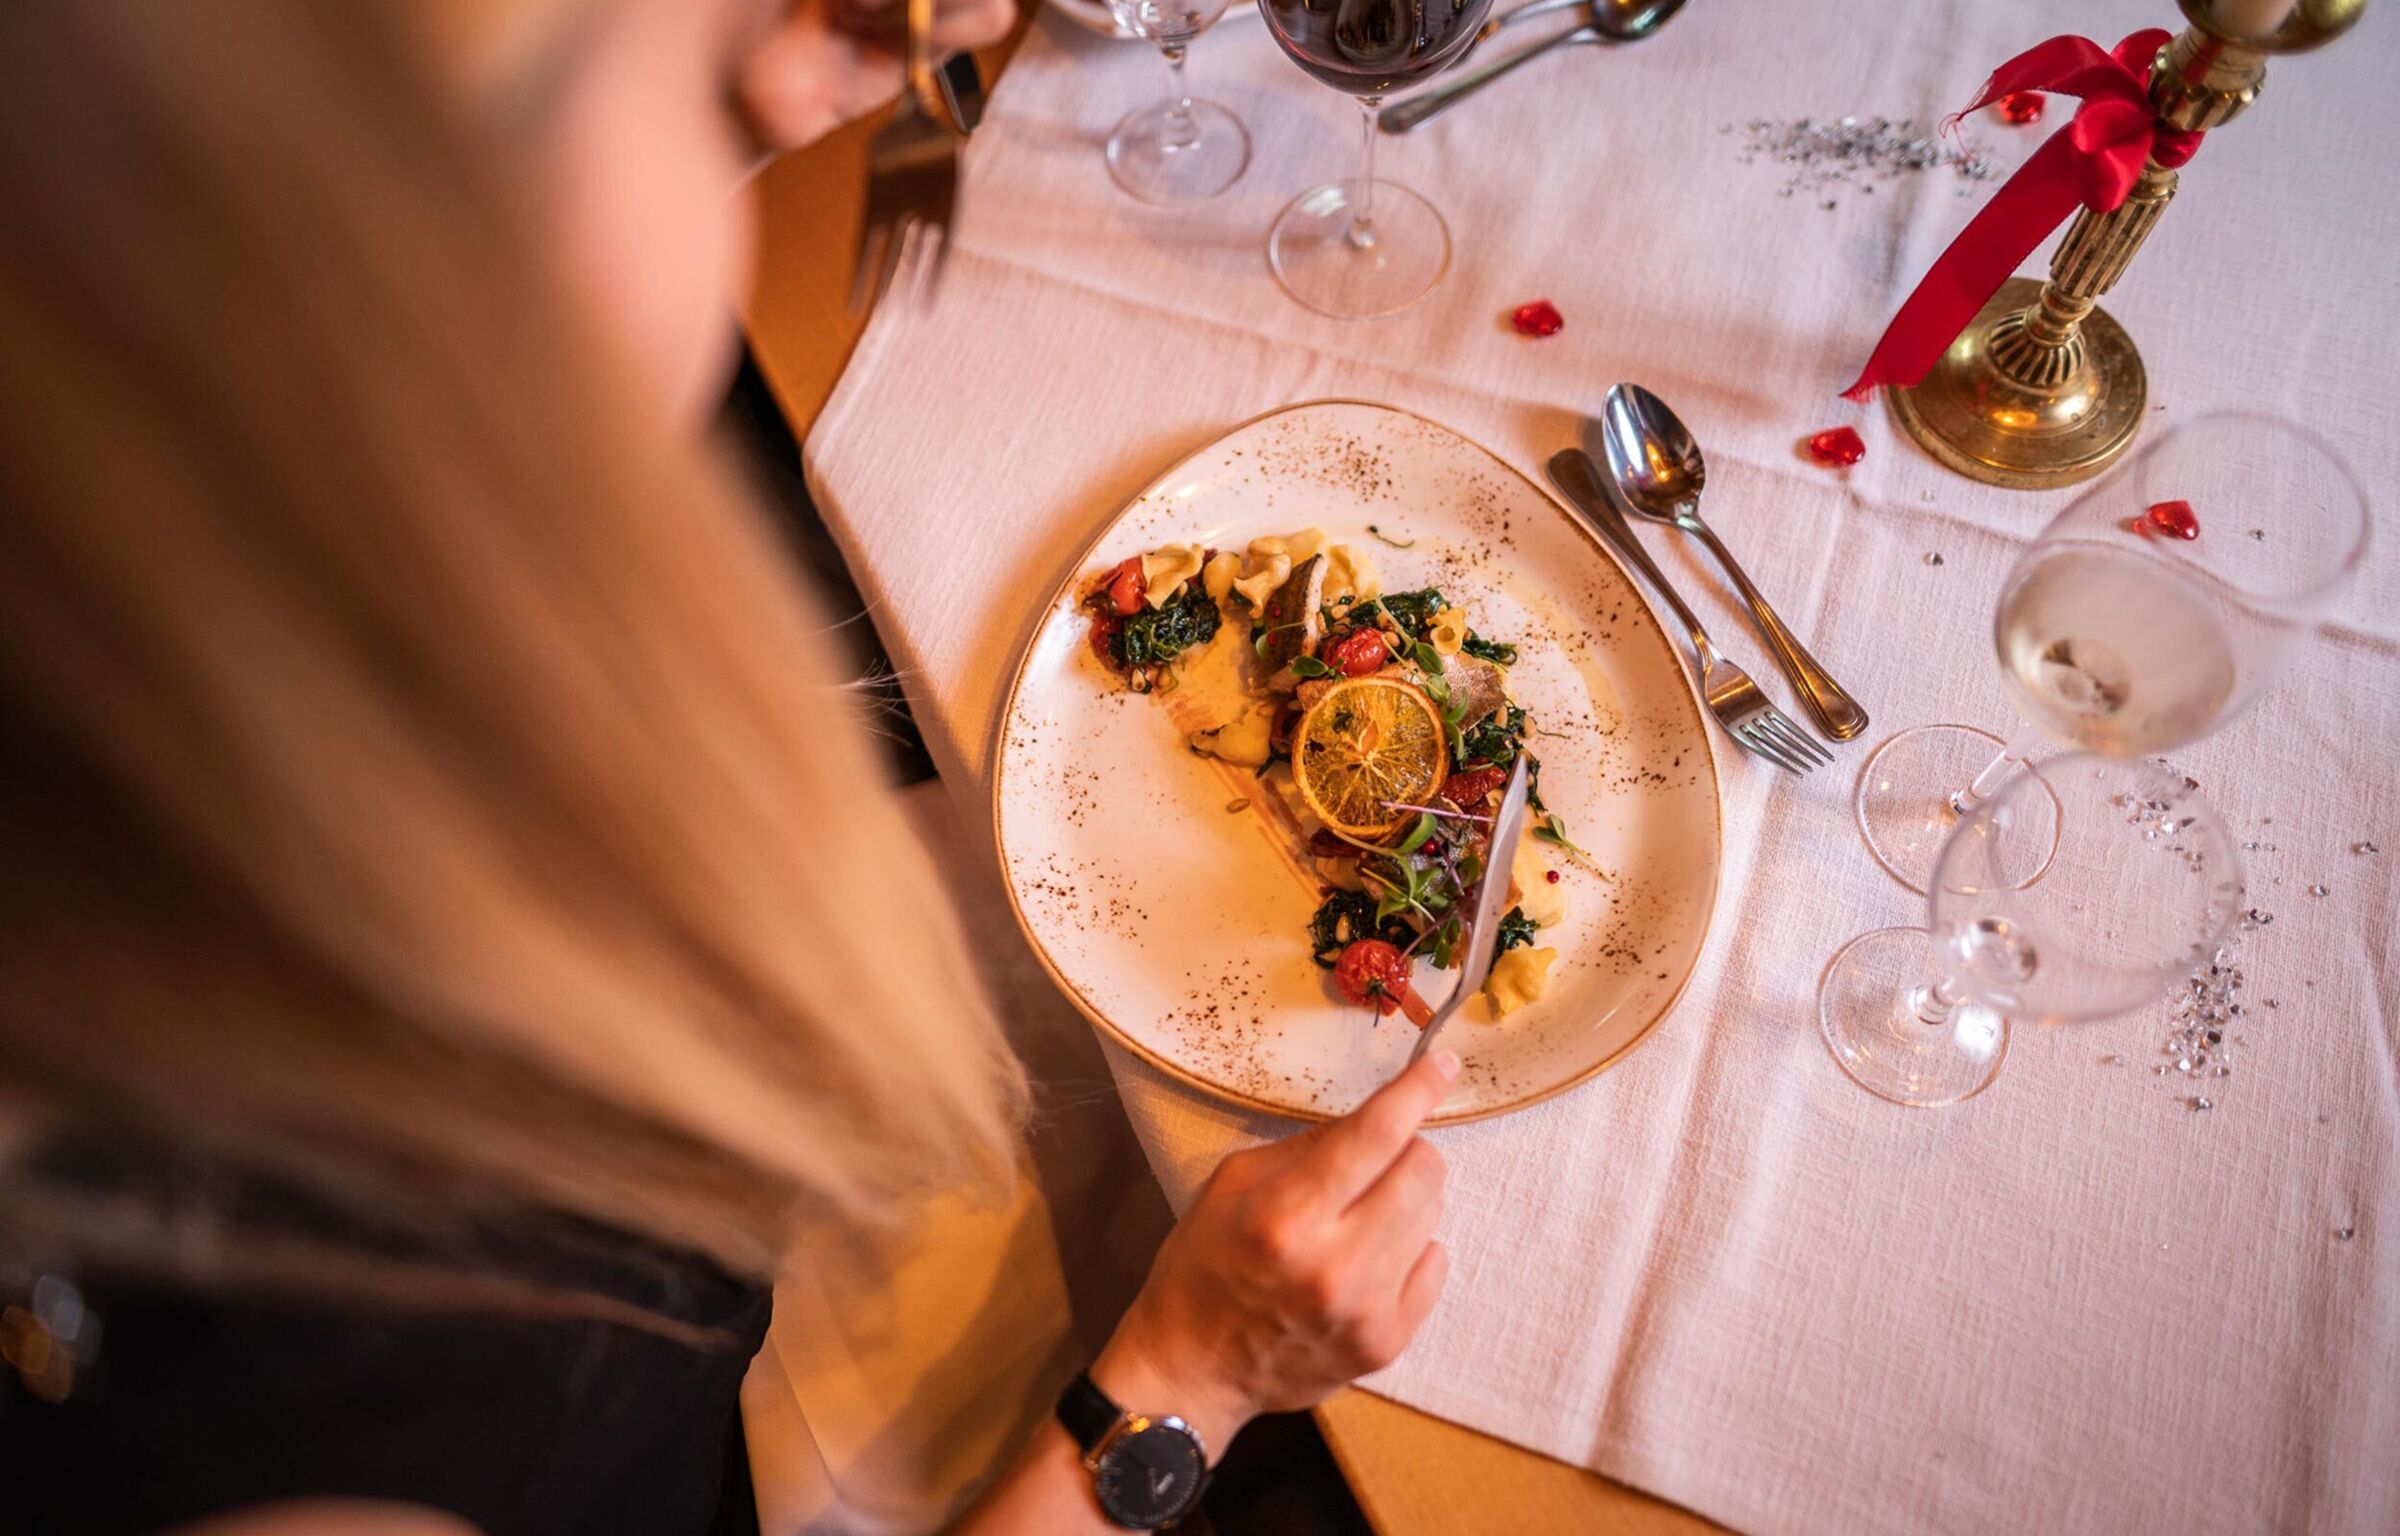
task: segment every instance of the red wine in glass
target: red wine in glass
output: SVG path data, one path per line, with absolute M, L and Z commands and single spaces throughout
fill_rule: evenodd
M 1472 42 L 1489 9 L 1489 0 L 1261 0 L 1261 9 L 1275 37 L 1294 62 L 1319 81 L 1354 97 L 1379 97 L 1417 83 L 1455 62 Z
M 1310 309 L 1343 318 L 1371 318 L 1403 310 L 1429 293 L 1448 267 L 1450 251 L 1449 231 L 1437 210 L 1413 190 L 1374 180 L 1375 114 L 1384 94 L 1422 81 L 1464 57 L 1484 22 L 1491 0 L 1259 0 L 1270 31 L 1287 55 L 1311 76 L 1359 100 L 1362 108 L 1362 168 L 1357 178 L 1306 191 L 1282 212 L 1269 236 L 1269 263 L 1287 292 Z

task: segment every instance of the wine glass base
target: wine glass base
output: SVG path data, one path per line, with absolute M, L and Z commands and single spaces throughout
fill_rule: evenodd
M 1959 819 L 1951 798 L 1974 781 L 2008 745 L 1997 735 L 1969 726 L 1942 724 L 1910 728 L 1887 739 L 1862 765 L 1854 796 L 1855 819 L 1872 855 L 1880 866 L 1913 893 L 1926 894 L 1941 848 Z M 2056 799 L 2052 794 L 2047 801 L 2051 814 L 2047 827 L 2029 827 L 2012 848 L 2026 848 L 2028 867 L 2012 881 L 2019 888 L 2037 881 L 2048 867 L 2057 844 Z
M 1916 999 L 1929 977 L 1928 932 L 1921 928 L 1887 928 L 1862 934 L 1843 947 L 1830 961 L 1817 994 L 1821 1036 L 1840 1068 L 1862 1087 L 1891 1102 L 1913 1107 L 1938 1107 L 1957 1103 L 1983 1090 L 1996 1078 L 2008 1047 L 2008 1021 L 1994 1009 L 1972 1002 L 1957 1004 L 1932 1023 L 1917 1010 Z
M 1270 267 L 1287 294 L 1307 308 L 1338 319 L 1373 319 L 1403 311 L 1429 294 L 1447 271 L 1451 254 L 1450 234 L 1440 214 L 1425 198 L 1406 187 L 1380 179 L 1372 183 L 1371 222 L 1365 240 L 1353 235 L 1363 182 L 1346 180 L 1317 187 L 1300 195 L 1280 213 L 1269 235 Z
M 1161 103 L 1129 114 L 1117 124 L 1106 144 L 1106 159 L 1113 181 L 1127 194 L 1144 202 L 1168 206 L 1212 199 L 1233 185 L 1247 169 L 1251 153 L 1250 138 L 1237 116 L 1216 103 L 1195 98 L 1190 105 L 1191 127 L 1187 134 L 1173 131 L 1175 103 Z

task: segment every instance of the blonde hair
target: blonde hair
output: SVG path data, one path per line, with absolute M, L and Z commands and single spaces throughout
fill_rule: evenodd
M 695 448 L 668 440 L 558 308 L 498 177 L 370 8 L 296 1 L 11 0 L 0 12 L 0 566 L 0 1222 L 27 1240 L 208 1277 L 243 1270 L 244 1235 L 105 1209 L 33 1172 L 37 1149 L 60 1136 L 116 1137 L 305 1186 L 362 1213 L 430 1224 L 561 1211 L 705 1253 L 739 1274 L 770 1275 L 804 1221 L 875 1222 L 918 1189 L 1006 1173 L 1025 1095 L 931 869 L 915 849 L 775 538 Z

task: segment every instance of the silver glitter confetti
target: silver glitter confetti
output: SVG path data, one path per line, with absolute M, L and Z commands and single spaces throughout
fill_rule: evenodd
M 2141 796 L 2124 791 L 2112 797 L 2111 804 L 2127 812 L 2126 823 L 2139 829 L 2145 842 L 2159 845 L 2167 853 L 2181 858 L 2188 868 L 2195 873 L 2204 868 L 2205 855 L 2180 841 L 2160 841 L 2175 838 L 2199 818 L 2177 814 L 2186 798 L 2200 789 L 2196 779 L 2184 776 L 2181 790 L 2169 789 L 2161 796 Z
M 2335 1236 L 2342 1241 L 2351 1241 L 2355 1234 L 2355 1227 L 2347 1225 L 2335 1229 Z
M 2193 1112 L 2202 1112 L 2210 1110 L 2213 1106 L 2212 1101 L 2205 1096 L 2192 1096 L 2185 1101 Z
M 1941 566 L 1945 564 L 1943 556 L 1937 552 L 1926 552 L 1923 557 L 1923 562 L 1929 566 Z
M 1920 119 L 1846 116 L 1837 119 L 1753 120 L 1744 125 L 1743 164 L 1764 160 L 1790 168 L 1780 194 L 1788 197 L 1805 192 L 1822 199 L 1821 206 L 1830 210 L 1838 204 L 1829 194 L 1846 187 L 1871 196 L 1878 185 L 1902 174 L 1949 168 L 1961 182 L 1983 182 L 1994 174 L 1993 164 L 1977 143 L 1965 134 L 1942 136 Z M 1960 186 L 1959 195 L 1967 195 L 1971 188 Z
M 2307 889 L 2310 896 L 2322 898 L 2330 894 L 2329 887 L 2321 883 L 2311 884 Z
M 2265 530 L 2261 528 L 2250 528 L 2247 532 L 2248 537 L 2255 541 L 2264 542 L 2266 535 Z
M 2364 840 L 2352 843 L 2349 850 L 2355 855 L 2372 855 L 2379 851 L 2374 843 Z
M 2207 963 L 2194 972 L 2168 999 L 2168 1032 L 2161 1045 L 2156 1073 L 2178 1083 L 2197 1078 L 2227 1078 L 2233 1073 L 2232 1046 L 2247 1044 L 2237 1035 L 2228 1043 L 2232 1023 L 2243 1015 L 2241 996 L 2245 981 L 2237 938 L 2219 947 Z M 2209 1101 L 2183 1100 L 2195 1110 L 2210 1107 Z

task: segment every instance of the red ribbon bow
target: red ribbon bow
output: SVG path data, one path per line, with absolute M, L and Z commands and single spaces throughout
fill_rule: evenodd
M 2170 33 L 2152 28 L 2129 35 L 2109 52 L 2087 37 L 2054 36 L 2001 65 L 1960 117 L 2014 91 L 2044 91 L 2079 96 L 2084 102 L 2068 124 L 2045 141 L 1944 251 L 1899 310 L 1845 397 L 1863 401 L 1881 384 L 1915 385 L 2021 262 L 2080 205 L 2105 213 L 2123 204 L 2148 158 L 2169 169 L 2186 163 L 2199 146 L 2202 133 L 2175 129 L 2159 121 L 2147 95 L 2148 71 Z

